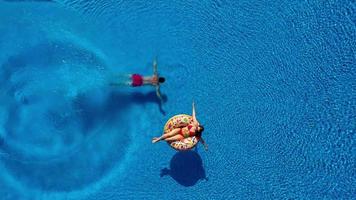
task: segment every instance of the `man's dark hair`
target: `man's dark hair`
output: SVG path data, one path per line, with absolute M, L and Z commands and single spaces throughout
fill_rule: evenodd
M 165 82 L 165 78 L 163 77 L 159 77 L 159 81 L 158 79 L 159 83 L 164 83 Z

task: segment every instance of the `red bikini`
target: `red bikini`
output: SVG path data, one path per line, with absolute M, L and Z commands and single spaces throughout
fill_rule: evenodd
M 188 125 L 187 127 L 188 129 L 188 133 L 187 131 L 183 131 L 183 128 L 181 128 L 180 133 L 179 131 L 180 135 L 181 135 L 185 138 L 194 136 L 196 132 L 192 130 L 193 126 L 192 125 Z

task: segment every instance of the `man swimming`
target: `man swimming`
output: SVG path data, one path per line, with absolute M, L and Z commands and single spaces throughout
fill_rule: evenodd
M 156 90 L 156 94 L 158 98 L 162 101 L 162 99 L 160 91 L 160 84 L 165 82 L 165 78 L 159 76 L 157 68 L 157 63 L 156 58 L 153 62 L 153 75 L 149 76 L 143 76 L 139 74 L 129 74 L 125 76 L 130 80 L 125 80 L 125 82 L 123 83 L 111 83 L 111 85 L 117 85 L 115 86 L 125 85 L 133 87 L 145 86 L 146 85 L 154 86 Z

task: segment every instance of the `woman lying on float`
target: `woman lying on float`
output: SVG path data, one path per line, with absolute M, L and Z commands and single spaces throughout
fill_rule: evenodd
M 164 128 L 164 134 L 159 137 L 155 137 L 152 139 L 152 143 L 155 143 L 159 141 L 164 140 L 168 142 L 173 149 L 180 150 L 189 150 L 196 146 L 196 145 L 200 140 L 204 146 L 207 151 L 208 147 L 202 137 L 202 132 L 204 131 L 204 127 L 200 124 L 196 118 L 194 102 L 193 101 L 192 110 L 192 116 L 187 115 L 183 114 L 177 115 L 168 120 Z

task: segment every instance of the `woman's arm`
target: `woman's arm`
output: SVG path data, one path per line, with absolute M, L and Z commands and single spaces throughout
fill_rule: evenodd
M 203 145 L 205 150 L 207 151 L 208 150 L 208 146 L 202 137 L 201 136 L 200 141 Z
M 196 118 L 195 105 L 195 104 L 193 100 L 192 107 L 192 113 L 193 123 L 197 126 L 199 126 L 199 123 Z

